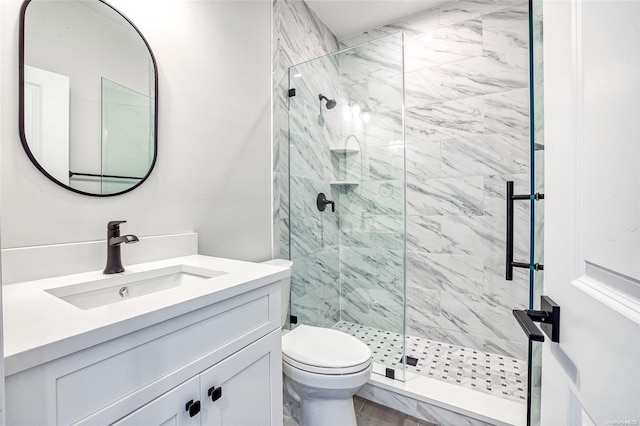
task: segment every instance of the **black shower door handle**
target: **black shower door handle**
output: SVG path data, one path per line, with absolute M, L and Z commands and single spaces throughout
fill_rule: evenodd
M 506 184 L 506 265 L 505 280 L 513 280 L 513 268 L 516 267 L 537 270 L 544 270 L 543 265 L 536 263 L 532 265 L 530 263 L 520 262 L 515 262 L 513 259 L 514 243 L 513 245 L 514 233 L 514 200 L 539 200 L 544 199 L 544 194 L 538 193 L 531 195 L 514 195 L 514 181 L 507 181 Z

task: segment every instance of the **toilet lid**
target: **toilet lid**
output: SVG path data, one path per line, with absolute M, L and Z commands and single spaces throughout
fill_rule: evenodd
M 293 366 L 307 371 L 325 374 L 346 374 L 361 371 L 368 367 L 371 362 L 371 351 L 367 345 L 349 334 L 336 330 L 311 326 L 301 325 L 282 337 L 282 344 L 283 360 Z

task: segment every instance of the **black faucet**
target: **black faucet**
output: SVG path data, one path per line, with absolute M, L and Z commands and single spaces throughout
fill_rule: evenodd
M 103 272 L 105 274 L 111 274 L 124 272 L 124 267 L 122 266 L 120 245 L 123 243 L 128 244 L 138 242 L 137 236 L 133 235 L 128 235 L 120 236 L 120 229 L 119 225 L 127 221 L 109 221 L 107 227 L 107 261 L 106 266 Z

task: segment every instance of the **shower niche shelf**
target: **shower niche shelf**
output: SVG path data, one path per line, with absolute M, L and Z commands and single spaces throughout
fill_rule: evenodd
M 355 185 L 359 185 L 360 183 L 356 181 L 332 181 L 331 180 L 330 185 L 335 186 L 344 186 Z
M 337 154 L 344 154 L 344 155 L 348 154 L 352 154 L 359 153 L 361 149 L 357 148 L 337 147 L 333 148 L 330 148 L 330 152 Z

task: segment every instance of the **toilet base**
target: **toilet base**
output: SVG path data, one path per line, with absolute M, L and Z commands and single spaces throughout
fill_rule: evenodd
M 322 375 L 308 372 L 294 368 L 287 363 L 283 361 L 283 370 L 284 388 L 286 393 L 285 400 L 289 398 L 294 402 L 300 403 L 299 410 L 295 413 L 300 426 L 356 426 L 356 418 L 353 400 L 353 396 L 366 382 L 371 374 L 371 364 L 364 370 L 357 373 L 346 375 Z
M 301 426 L 325 426 L 329 425 L 352 426 L 356 426 L 356 419 L 354 406 L 352 397 L 334 400 L 326 399 L 310 399 L 301 401 Z

